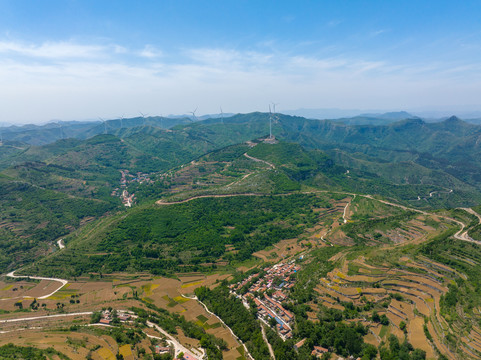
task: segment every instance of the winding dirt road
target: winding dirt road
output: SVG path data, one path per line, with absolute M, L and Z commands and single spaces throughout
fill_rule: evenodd
M 7 277 L 16 278 L 26 278 L 38 280 L 43 280 L 60 282 L 61 284 L 57 289 L 50 293 L 46 295 L 36 298 L 39 299 L 45 299 L 53 295 L 57 292 L 68 283 L 68 281 L 64 279 L 56 278 L 51 278 L 34 276 L 18 275 L 20 276 L 14 275 L 15 271 L 12 271 L 6 275 Z M 32 296 L 23 296 L 23 298 L 32 298 Z M 3 299 L 1 300 L 5 300 L 7 299 Z
M 261 159 L 256 158 L 251 156 L 246 153 L 242 154 L 247 158 L 256 162 L 261 162 L 267 165 L 272 169 L 275 169 L 275 165 L 271 163 Z

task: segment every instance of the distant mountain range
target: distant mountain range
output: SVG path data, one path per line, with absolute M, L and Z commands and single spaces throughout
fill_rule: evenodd
M 195 118 L 187 115 L 171 115 L 167 117 L 155 116 L 112 119 L 104 121 L 62 121 L 52 122 L 42 125 L 29 124 L 20 126 L 16 125 L 0 126 L 0 139 L 4 141 L 11 141 L 34 145 L 44 145 L 66 138 L 87 139 L 98 134 L 118 134 L 139 126 L 151 126 L 163 129 L 170 129 L 176 126 L 202 121 L 210 124 L 220 122 L 224 119 L 232 118 L 234 114 L 227 113 L 221 114 L 202 115 Z M 359 110 L 344 110 L 328 109 L 322 114 L 329 115 L 351 113 L 357 113 L 353 116 L 339 117 L 330 116 L 314 118 L 318 119 L 329 119 L 334 122 L 349 125 L 385 125 L 394 123 L 401 120 L 410 119 L 421 119 L 420 117 L 404 111 L 381 113 L 366 113 L 358 115 Z M 301 110 L 297 111 L 287 111 L 285 115 L 292 113 L 307 113 L 313 116 L 301 116 L 307 118 L 313 118 L 317 110 Z M 437 119 L 422 119 L 426 122 L 434 123 L 444 121 L 448 117 Z M 473 118 L 464 120 L 469 123 L 481 124 L 481 118 Z

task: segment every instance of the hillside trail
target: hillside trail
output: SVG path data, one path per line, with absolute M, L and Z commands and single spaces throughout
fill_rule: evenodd
M 61 284 L 57 289 L 50 293 L 36 298 L 40 300 L 45 299 L 53 295 L 57 292 L 68 283 L 68 280 L 57 278 L 53 278 L 34 276 L 20 275 L 16 275 L 14 274 L 16 270 L 6 274 L 7 277 L 16 278 L 26 278 L 30 279 L 39 280 L 53 281 L 60 282 Z M 32 296 L 23 296 L 21 297 L 15 297 L 18 298 L 32 298 Z M 1 300 L 8 300 L 13 298 L 8 298 L 10 299 L 0 299 Z
M 275 169 L 276 168 L 275 165 L 267 161 L 253 157 L 249 155 L 246 153 L 242 154 L 247 158 L 256 162 L 261 162 L 267 164 L 271 169 Z

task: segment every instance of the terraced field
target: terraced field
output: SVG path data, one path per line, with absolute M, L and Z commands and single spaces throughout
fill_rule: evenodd
M 450 325 L 441 315 L 440 306 L 441 297 L 448 292 L 448 286 L 456 277 L 464 275 L 447 266 L 433 261 L 421 256 L 404 256 L 397 259 L 397 267 L 376 264 L 372 258 L 359 257 L 349 261 L 344 255 L 338 263 L 339 266 L 322 278 L 315 290 L 318 294 L 317 303 L 330 309 L 336 309 L 346 312 L 351 307 L 350 303 L 359 309 L 369 304 L 381 317 L 385 315 L 389 321 L 388 325 L 382 326 L 370 316 L 371 312 L 359 312 L 359 317 L 348 321 L 360 321 L 369 328 L 369 333 L 364 340 L 377 346 L 391 334 L 407 339 L 414 347 L 426 351 L 428 359 L 436 359 L 440 353 L 451 359 L 479 359 L 481 355 L 481 330 L 476 325 L 461 338 L 462 343 L 455 349 L 446 339 L 452 336 L 458 337 L 464 330 L 454 324 Z

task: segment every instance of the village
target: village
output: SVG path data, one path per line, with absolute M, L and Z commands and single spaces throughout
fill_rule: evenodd
M 269 326 L 275 325 L 277 331 L 283 340 L 292 339 L 292 326 L 295 316 L 280 303 L 288 298 L 288 291 L 294 286 L 295 280 L 294 274 L 300 270 L 300 266 L 295 264 L 293 259 L 287 263 L 280 263 L 264 269 L 265 276 L 260 273 L 252 274 L 241 282 L 230 286 L 232 292 L 243 300 L 244 305 L 248 306 L 249 301 L 254 303 L 257 308 L 259 319 Z
M 120 170 L 121 174 L 120 187 L 116 188 L 112 191 L 111 196 L 120 197 L 122 202 L 125 207 L 130 207 L 134 204 L 135 200 L 135 194 L 130 194 L 128 191 L 128 184 L 132 183 L 137 182 L 141 184 L 146 183 L 153 183 L 153 180 L 150 179 L 149 175 L 141 172 L 137 172 L 136 175 L 131 174 L 128 170 Z

